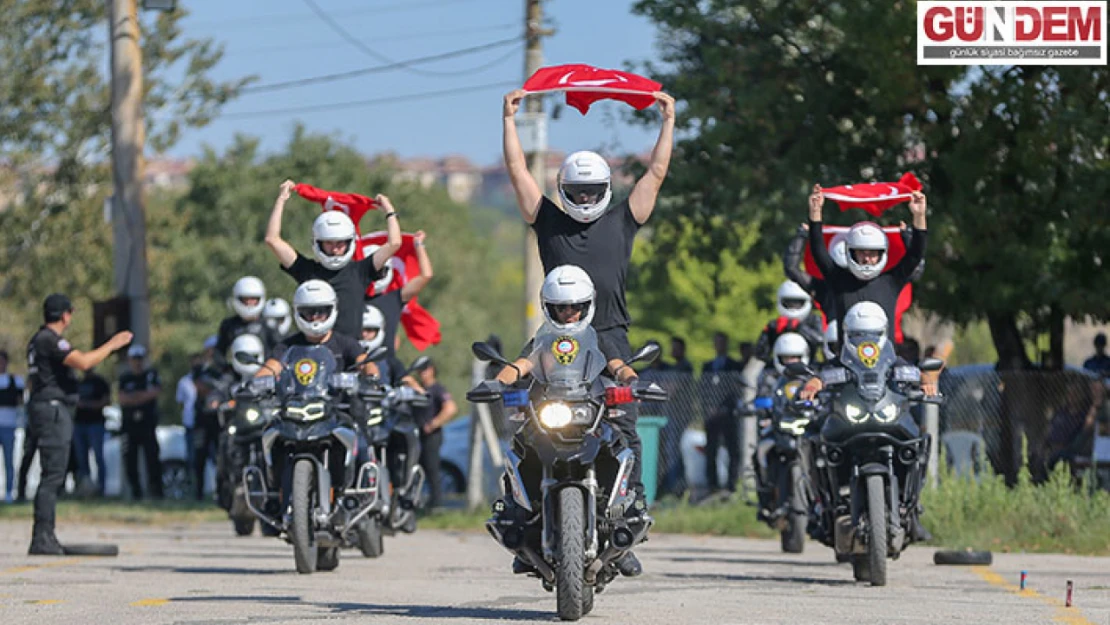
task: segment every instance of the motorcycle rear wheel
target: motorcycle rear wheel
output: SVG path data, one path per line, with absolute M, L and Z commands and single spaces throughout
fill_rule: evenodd
M 808 518 L 803 488 L 801 467 L 796 463 L 790 466 L 788 474 L 789 484 L 789 510 L 787 514 L 787 526 L 781 533 L 781 548 L 784 553 L 803 553 L 805 541 L 805 532 Z
M 235 532 L 237 536 L 250 536 L 253 532 L 255 524 L 255 520 L 252 518 L 250 519 L 234 519 L 232 520 Z

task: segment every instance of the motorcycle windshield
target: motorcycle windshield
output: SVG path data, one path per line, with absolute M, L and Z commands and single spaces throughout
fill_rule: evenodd
M 864 398 L 876 401 L 884 394 L 886 383 L 892 368 L 896 361 L 896 357 L 893 346 L 890 341 L 879 341 L 863 340 L 856 343 L 846 342 L 842 351 L 841 363 L 854 374 L 860 393 Z
M 283 368 L 278 386 L 280 394 L 286 397 L 325 397 L 328 393 L 328 380 L 330 375 L 338 371 L 338 365 L 334 356 L 329 349 L 321 345 L 295 346 L 288 349 L 282 359 Z
M 594 381 L 599 377 L 606 367 L 606 360 L 599 348 L 596 333 L 590 326 L 576 333 L 555 332 L 543 327 L 533 343 L 533 349 L 529 357 L 534 366 L 533 373 L 537 381 L 548 387 L 549 391 L 560 392 L 569 398 L 578 395 L 584 397 L 588 395 Z

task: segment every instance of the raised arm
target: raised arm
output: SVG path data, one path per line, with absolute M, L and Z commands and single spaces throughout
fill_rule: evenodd
M 927 209 L 925 195 L 919 192 L 915 192 L 910 204 L 910 208 L 913 213 L 913 222 L 914 226 L 912 236 L 906 253 L 897 266 L 890 271 L 899 282 L 905 284 L 909 281 L 923 260 L 925 255 L 927 236 L 925 213 Z
M 265 238 L 265 242 L 284 268 L 289 268 L 296 260 L 297 254 L 294 248 L 281 237 L 281 228 L 285 203 L 290 197 L 295 185 L 293 181 L 287 180 L 282 183 L 279 195 L 274 204 L 268 223 Z
M 802 224 L 798 229 L 795 236 L 791 240 L 783 257 L 784 270 L 785 274 L 789 279 L 798 284 L 812 296 L 814 278 L 800 268 L 804 257 L 804 250 L 807 242 L 808 224 Z
M 431 262 L 424 243 L 426 235 L 422 230 L 414 234 L 414 245 L 420 271 L 420 274 L 406 283 L 402 288 L 401 292 L 402 302 L 408 302 L 417 296 L 429 282 L 433 276 L 433 270 Z
M 515 115 L 525 95 L 524 90 L 518 89 L 505 95 L 503 105 L 503 153 L 505 166 L 515 193 L 518 209 L 526 223 L 531 224 L 535 222 L 543 196 L 541 189 L 530 173 L 516 128 Z
M 815 263 L 824 276 L 826 280 L 839 269 L 828 252 L 824 241 L 822 225 L 822 209 L 824 201 L 823 193 L 819 184 L 815 184 L 813 191 L 809 198 L 809 242 Z
M 99 347 L 89 352 L 83 352 L 76 350 L 70 351 L 63 360 L 63 365 L 84 371 L 88 371 L 102 362 L 115 351 L 129 344 L 133 336 L 130 331 L 124 331 L 116 334 Z
M 629 198 L 629 205 L 636 222 L 643 225 L 650 217 L 654 209 L 659 191 L 667 173 L 672 152 L 675 121 L 675 101 L 673 97 L 663 92 L 656 92 L 654 95 L 663 116 L 663 123 L 656 143 L 651 154 L 651 158 L 647 172 L 636 184 Z
M 387 242 L 376 250 L 373 257 L 375 269 L 381 269 L 385 264 L 400 248 L 402 244 L 402 234 L 395 208 L 387 196 L 378 193 L 375 199 L 385 212 L 387 232 Z

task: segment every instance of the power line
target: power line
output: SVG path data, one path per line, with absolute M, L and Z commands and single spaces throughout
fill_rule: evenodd
M 489 83 L 460 88 L 447 89 L 355 101 L 274 109 L 246 112 L 236 112 L 223 114 L 213 122 L 225 119 L 236 119 L 318 112 L 369 106 L 374 105 L 416 100 L 440 96 L 460 95 L 485 90 L 519 85 L 518 81 L 501 81 L 494 83 Z
M 248 24 L 252 29 L 256 28 L 261 24 L 289 24 L 298 25 L 303 19 L 313 14 L 307 13 L 289 13 L 285 14 L 267 14 L 251 16 L 232 17 L 218 20 L 204 20 L 187 23 L 190 28 L 196 27 L 213 26 L 225 29 L 228 25 L 239 24 Z M 405 2 L 338 12 L 336 16 L 349 17 L 392 12 L 462 3 L 470 0 L 431 0 L 423 2 Z
M 507 23 L 485 27 L 462 29 L 446 29 L 402 34 L 395 36 L 376 37 L 375 42 L 392 42 L 409 41 L 433 38 L 441 38 L 457 36 L 467 36 L 477 33 L 484 33 L 501 31 L 518 28 L 516 24 Z M 260 46 L 249 48 L 225 50 L 225 56 L 245 56 L 253 54 L 291 50 L 314 49 L 318 50 L 339 48 L 346 44 L 336 42 L 333 38 L 326 41 L 308 42 L 292 45 L 288 43 Z
M 313 84 L 329 82 L 392 70 L 412 65 L 453 58 L 513 44 L 519 45 L 522 40 L 519 36 L 509 38 L 476 46 L 398 62 L 392 62 L 384 65 L 374 66 L 343 72 L 261 85 L 244 87 L 241 93 L 254 93 L 274 91 Z

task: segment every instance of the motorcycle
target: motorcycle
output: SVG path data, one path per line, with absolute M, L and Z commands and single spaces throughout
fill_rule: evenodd
M 635 508 L 635 492 L 628 487 L 635 456 L 622 437 L 605 419 L 607 413 L 636 400 L 665 401 L 669 394 L 657 384 L 639 381 L 630 386 L 606 386 L 601 377 L 607 361 L 598 348 L 596 336 L 591 330 L 574 336 L 540 335 L 535 342 L 539 358 L 527 390 L 505 386 L 496 380 L 484 381 L 467 393 L 467 400 L 478 403 L 504 402 L 507 407 L 521 408 L 523 420 L 506 458 L 505 496 L 493 504 L 493 515 L 485 525 L 495 540 L 531 567 L 531 574 L 540 578 L 545 589 L 556 592 L 558 616 L 564 620 L 576 620 L 592 611 L 595 591 L 600 593 L 618 573 L 615 564 L 631 547 L 644 540 L 653 520 Z M 514 366 L 487 343 L 474 343 L 473 352 L 481 360 L 507 366 Z M 627 362 L 650 362 L 659 354 L 659 345 L 650 342 Z
M 803 451 L 803 438 L 810 424 L 814 422 L 816 409 L 812 403 L 797 400 L 795 396 L 802 384 L 800 379 L 782 376 L 776 385 L 772 397 L 756 397 L 748 411 L 760 414 L 761 439 L 752 457 L 760 499 L 759 519 L 780 533 L 782 551 L 786 553 L 803 553 L 809 508 L 809 468 L 806 455 Z
M 215 391 L 219 396 L 216 410 L 221 430 L 216 457 L 216 482 L 217 500 L 221 508 L 226 510 L 237 535 L 246 537 L 252 533 L 257 519 L 250 509 L 243 478 L 248 467 L 261 469 L 265 466 L 262 450 L 262 435 L 274 417 L 274 409 L 262 408 L 246 403 L 237 403 L 234 398 L 235 388 L 229 383 Z M 266 523 L 261 523 L 263 535 L 276 536 L 278 531 Z
M 357 424 L 351 415 L 360 377 L 356 373 L 339 371 L 334 356 L 325 346 L 292 346 L 283 357 L 283 369 L 277 377 L 252 378 L 235 399 L 245 414 L 252 409 L 272 415 L 261 435 L 261 449 L 265 469 L 250 465 L 244 468 L 242 481 L 248 507 L 258 519 L 283 533 L 293 547 L 297 573 L 334 570 L 338 566 L 340 547 L 354 543 L 360 520 L 384 506 L 379 489 L 381 466 L 372 459 L 359 458 Z M 250 354 L 238 353 L 234 356 L 250 360 Z
M 881 349 L 874 343 L 863 343 L 858 350 L 846 350 L 838 366 L 828 366 L 819 373 L 825 388 L 816 395 L 824 414 L 819 431 L 809 437 L 813 456 L 812 486 L 815 494 L 816 537 L 835 550 L 839 561 L 850 560 L 856 581 L 869 581 L 872 586 L 884 586 L 887 580 L 887 559 L 897 559 L 913 538 L 907 529 L 921 511 L 919 499 L 931 445 L 930 437 L 925 434 L 909 410 L 912 404 L 941 402 L 940 396 L 926 396 L 920 388 L 922 371 L 939 371 L 944 362 L 926 358 L 919 367 L 897 364 L 892 344 L 886 341 Z M 786 366 L 791 375 L 813 374 L 804 364 L 796 363 Z
M 360 426 L 367 441 L 370 459 L 379 467 L 379 481 L 388 488 L 388 493 L 382 493 L 383 502 L 361 521 L 357 528 L 357 546 L 365 557 L 376 558 L 384 553 L 383 535 L 393 535 L 398 531 L 413 533 L 416 528 L 416 509 L 419 505 L 425 478 L 424 468 L 419 465 L 421 450 L 420 431 L 416 421 L 416 411 L 431 405 L 427 394 L 405 385 L 391 387 L 367 380 L 360 388 L 359 395 L 367 407 Z M 404 374 L 406 376 L 424 367 L 428 357 L 419 357 Z

